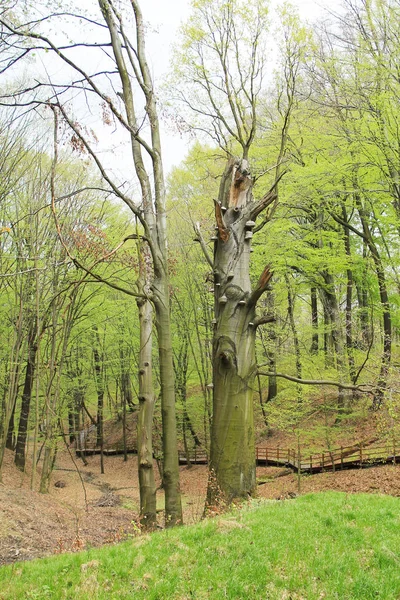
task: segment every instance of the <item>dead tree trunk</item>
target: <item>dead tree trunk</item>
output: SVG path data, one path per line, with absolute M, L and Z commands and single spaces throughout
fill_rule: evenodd
M 266 322 L 266 318 L 256 319 L 256 303 L 266 289 L 271 274 L 267 266 L 264 271 L 255 290 L 252 290 L 249 272 L 251 242 L 256 216 L 276 198 L 272 190 L 259 202 L 254 201 L 252 193 L 252 181 L 246 160 L 229 160 L 221 182 L 218 202 L 215 203 L 216 225 L 213 266 L 214 281 L 215 317 L 213 344 L 213 419 L 211 435 L 210 470 L 211 474 L 208 492 L 208 503 L 214 503 L 217 494 L 222 495 L 227 502 L 239 497 L 245 497 L 254 492 L 256 484 L 255 469 L 255 451 L 253 409 L 254 384 L 256 375 L 255 341 L 257 325 Z

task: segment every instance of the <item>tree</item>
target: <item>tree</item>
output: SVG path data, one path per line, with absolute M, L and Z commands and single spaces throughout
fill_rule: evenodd
M 268 286 L 272 274 L 269 266 L 265 267 L 256 285 L 252 285 L 250 277 L 250 253 L 253 234 L 265 225 L 276 207 L 278 183 L 283 174 L 282 168 L 291 114 L 295 100 L 296 78 L 303 40 L 296 17 L 289 12 L 283 14 L 286 69 L 284 73 L 282 94 L 278 105 L 279 145 L 275 157 L 274 177 L 267 191 L 256 201 L 253 194 L 254 181 L 249 162 L 251 148 L 257 135 L 266 62 L 266 38 L 269 26 L 267 5 L 262 2 L 218 1 L 203 0 L 193 5 L 193 15 L 183 29 L 181 51 L 176 60 L 176 77 L 180 82 L 175 95 L 184 106 L 196 115 L 190 127 L 209 133 L 213 139 L 230 157 L 221 179 L 215 210 L 214 252 L 210 257 L 198 228 L 197 233 L 212 271 L 214 284 L 213 389 L 213 410 L 210 465 L 211 476 L 208 494 L 209 504 L 220 494 L 229 502 L 236 497 L 245 497 L 256 489 L 253 405 L 253 393 L 256 374 L 255 343 L 257 327 L 271 320 L 270 315 L 256 316 L 256 305 Z M 264 213 L 263 220 L 256 226 L 256 219 Z
M 77 149 L 85 152 L 100 171 L 109 192 L 126 204 L 138 220 L 152 257 L 153 279 L 150 292 L 145 298 L 153 301 L 158 338 L 163 426 L 163 480 L 166 502 L 166 524 L 171 525 L 181 522 L 182 516 L 179 482 L 172 345 L 170 319 L 168 259 L 166 236 L 165 190 L 159 120 L 155 92 L 146 56 L 143 18 L 138 2 L 133 0 L 125 7 L 107 0 L 98 0 L 101 18 L 96 10 L 93 19 L 76 13 L 72 18 L 78 23 L 80 19 L 100 33 L 108 32 L 107 42 L 59 44 L 52 41 L 45 31 L 50 21 L 59 23 L 60 14 L 49 13 L 26 24 L 14 22 L 12 13 L 1 17 L 3 46 L 11 50 L 8 67 L 36 52 L 49 51 L 75 73 L 67 83 L 52 82 L 49 87 L 44 79 L 15 93 L 12 102 L 18 105 L 51 106 L 54 115 L 59 116 L 72 133 L 71 141 Z M 117 123 L 129 141 L 134 168 L 140 188 L 140 202 L 135 201 L 111 174 L 95 149 L 95 143 L 71 112 L 71 106 L 65 101 L 71 98 L 69 91 L 78 89 L 93 98 L 92 107 L 102 113 L 105 121 Z M 97 48 L 107 58 L 108 65 L 100 73 L 92 74 L 72 57 L 77 47 Z M 137 114 L 137 107 L 142 100 L 145 104 L 144 114 Z M 127 288 L 127 293 L 134 297 L 144 297 L 141 293 Z M 143 135 L 143 125 L 149 126 L 149 137 Z M 113 83 L 108 83 L 108 71 Z M 79 81 L 72 83 L 77 74 Z

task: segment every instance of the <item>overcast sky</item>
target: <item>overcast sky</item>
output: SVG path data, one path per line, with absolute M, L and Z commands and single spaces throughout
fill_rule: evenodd
M 167 2 L 163 0 L 142 0 L 141 5 L 145 19 L 150 25 L 150 29 L 147 33 L 147 52 L 152 66 L 156 89 L 169 69 L 171 57 L 171 48 L 176 38 L 179 27 L 189 15 L 190 9 L 190 0 L 171 0 Z M 164 160 L 166 171 L 170 170 L 172 166 L 178 164 L 184 157 L 188 149 L 188 141 L 168 131 L 163 135 Z M 311 22 L 322 15 L 324 5 L 328 5 L 333 9 L 339 8 L 340 0 L 314 0 L 290 0 L 291 4 L 297 7 L 302 18 Z M 272 7 L 276 7 L 282 4 L 282 0 L 271 0 Z

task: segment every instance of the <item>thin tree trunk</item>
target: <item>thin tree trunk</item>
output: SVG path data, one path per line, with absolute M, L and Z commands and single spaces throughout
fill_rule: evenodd
M 157 298 L 155 302 L 156 326 L 158 338 L 161 392 L 162 428 L 163 458 L 163 486 L 165 493 L 166 526 L 171 526 L 182 523 L 182 510 L 180 490 L 179 470 L 175 400 L 175 391 L 173 361 L 173 355 L 170 326 L 169 299 L 169 291 L 166 279 L 160 282 L 160 287 L 156 290 Z
M 10 416 L 7 435 L 6 442 L 6 448 L 14 452 L 16 443 L 15 438 L 15 414 L 17 402 L 14 402 L 14 405 Z
M 313 332 L 312 333 L 312 338 L 310 352 L 312 354 L 317 354 L 319 349 L 318 319 L 318 307 L 317 290 L 315 286 L 312 286 L 310 291 L 311 305 L 311 320 Z
M 104 456 L 103 452 L 104 446 L 104 428 L 103 424 L 104 404 L 104 388 L 103 369 L 104 367 L 102 358 L 99 352 L 100 340 L 96 327 L 96 341 L 99 347 L 94 346 L 93 351 L 95 376 L 97 396 L 97 445 L 100 446 L 100 460 L 101 474 L 104 474 Z
M 22 316 L 23 310 L 23 305 L 20 303 L 18 319 L 10 356 L 10 363 L 7 394 L 5 400 L 4 418 L 0 424 L 1 437 L 0 442 L 0 484 L 2 481 L 2 468 L 10 420 L 12 414 L 14 410 L 17 395 L 17 391 L 19 372 L 19 361 L 23 340 Z
M 385 270 L 377 247 L 372 237 L 371 233 L 361 201 L 360 197 L 356 195 L 356 202 L 363 230 L 364 238 L 369 249 L 374 263 L 377 276 L 380 299 L 383 313 L 383 350 L 381 360 L 381 364 L 377 386 L 374 396 L 373 404 L 374 408 L 379 408 L 383 400 L 387 384 L 387 381 L 391 359 L 392 330 L 390 306 L 386 282 Z
M 153 311 L 151 303 L 147 300 L 138 300 L 140 333 L 139 372 L 139 406 L 137 430 L 138 442 L 138 468 L 140 495 L 140 518 L 142 526 L 147 529 L 153 529 L 157 524 L 156 507 L 156 490 L 154 473 L 153 450 L 152 438 L 153 434 L 153 420 L 155 401 L 153 386 L 152 363 L 152 345 Z
M 31 400 L 34 380 L 34 375 L 37 350 L 37 330 L 36 324 L 32 326 L 28 336 L 28 350 L 27 363 L 22 398 L 17 441 L 15 451 L 15 464 L 22 472 L 25 468 L 26 456 L 26 443 L 29 417 Z
M 346 269 L 347 280 L 346 289 L 346 307 L 345 311 L 346 319 L 345 327 L 346 331 L 346 345 L 349 367 L 349 371 L 351 380 L 354 384 L 356 376 L 354 354 L 354 347 L 352 329 L 352 312 L 353 290 L 353 286 L 354 284 L 352 270 L 349 268 Z M 344 225 L 344 240 L 346 256 L 348 257 L 349 263 L 351 260 L 350 229 Z M 347 214 L 344 206 L 342 209 L 343 219 L 347 224 Z
M 334 283 L 334 279 L 331 273 L 324 271 L 323 275 L 325 283 L 324 295 L 326 312 L 330 323 L 330 332 L 333 354 L 333 363 L 336 367 L 338 373 L 339 381 L 343 381 L 345 368 L 343 340 L 342 337 L 342 329 L 340 321 L 340 312 Z M 345 403 L 345 390 L 339 387 L 338 392 L 338 399 L 337 403 L 339 412 L 343 411 Z

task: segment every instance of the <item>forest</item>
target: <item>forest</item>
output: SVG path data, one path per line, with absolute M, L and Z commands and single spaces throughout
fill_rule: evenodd
M 345 0 L 310 26 L 288 2 L 273 10 L 265 0 L 195 0 L 175 42 L 172 63 L 163 83 L 153 76 L 154 49 L 148 47 L 149 26 L 137 0 L 93 0 L 88 3 L 2 0 L 0 14 L 0 67 L 3 81 L 0 94 L 0 482 L 4 457 L 10 453 L 17 468 L 29 476 L 31 490 L 48 493 L 58 453 L 69 451 L 83 464 L 85 443 L 97 448 L 103 473 L 108 423 L 118 422 L 122 432 L 121 453 L 137 452 L 141 527 L 153 530 L 157 523 L 156 470 L 160 472 L 165 498 L 164 525 L 182 524 L 179 456 L 203 453 L 208 461 L 207 507 L 253 496 L 256 489 L 256 447 L 274 428 L 294 434 L 299 452 L 307 443 L 316 405 L 324 409 L 320 435 L 331 449 L 354 418 L 375 419 L 379 439 L 395 444 L 399 434 L 399 363 L 400 101 L 400 0 Z M 186 158 L 174 163 L 167 139 L 172 134 L 191 140 Z M 134 416 L 136 431 L 129 442 L 127 425 Z

